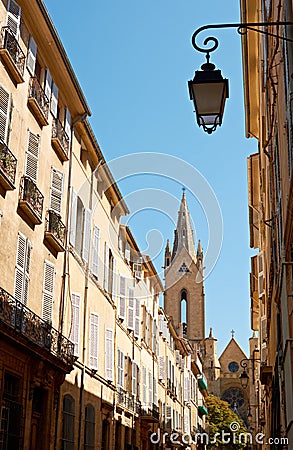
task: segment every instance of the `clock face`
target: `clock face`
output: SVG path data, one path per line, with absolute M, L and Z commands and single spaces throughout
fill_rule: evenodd
M 234 362 L 230 362 L 228 366 L 229 371 L 233 373 L 234 373 L 238 372 L 239 368 L 239 366 L 237 362 L 233 361 Z

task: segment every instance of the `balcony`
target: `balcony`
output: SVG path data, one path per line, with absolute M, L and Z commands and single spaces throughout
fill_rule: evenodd
M 28 105 L 30 109 L 37 121 L 41 127 L 47 125 L 48 125 L 49 104 L 49 100 L 46 96 L 45 93 L 36 77 L 32 77 L 30 80 L 29 88 L 28 101 Z
M 61 123 L 58 119 L 54 119 L 53 124 L 52 131 L 51 144 L 61 161 L 66 161 L 70 158 L 68 156 L 69 150 L 69 138 L 63 127 Z
M 8 71 L 13 80 L 16 84 L 24 82 L 23 76 L 24 72 L 25 62 L 25 56 L 18 42 L 9 27 L 3 27 L 1 33 L 1 44 L 0 53 L 2 60 Z
M 140 412 L 140 403 L 133 395 L 126 391 L 121 388 L 118 388 L 117 395 L 117 407 L 124 408 L 129 410 L 137 414 L 141 413 Z
M 4 190 L 4 191 L 11 190 L 15 189 L 15 180 L 17 161 L 15 157 L 0 137 L 0 184 Z
M 141 407 L 140 412 L 140 417 L 141 419 L 149 422 L 158 423 L 160 418 L 159 409 L 155 404 L 150 404 L 149 406 L 147 405 Z
M 46 221 L 46 228 L 45 232 L 44 241 L 53 249 L 57 252 L 63 252 L 65 249 L 65 240 L 66 228 L 61 220 L 60 216 L 53 211 L 49 209 Z
M 19 208 L 29 220 L 33 225 L 42 224 L 42 218 L 43 204 L 44 198 L 42 194 L 37 187 L 33 180 L 29 176 L 24 176 L 21 180 L 20 189 Z
M 42 356 L 46 355 L 54 358 L 58 358 L 61 363 L 66 366 L 67 371 L 73 364 L 75 360 L 74 353 L 74 344 L 66 338 L 49 324 L 22 303 L 18 301 L 0 286 L 0 331 L 12 338 L 16 339 L 31 350 L 41 354 Z

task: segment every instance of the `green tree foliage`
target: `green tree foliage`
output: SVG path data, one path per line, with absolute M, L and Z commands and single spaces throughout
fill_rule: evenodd
M 250 443 L 248 431 L 242 421 L 236 413 L 230 409 L 229 404 L 225 401 L 221 400 L 217 396 L 210 394 L 205 400 L 206 405 L 208 410 L 208 414 L 207 418 L 209 427 L 209 440 L 208 448 L 229 449 L 233 449 L 238 450 L 246 447 L 246 443 Z

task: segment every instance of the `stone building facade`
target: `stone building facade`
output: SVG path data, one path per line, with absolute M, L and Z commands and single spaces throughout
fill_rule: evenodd
M 147 255 L 142 254 L 129 227 L 122 226 L 119 219 L 129 211 L 105 161 L 89 122 L 90 110 L 58 35 L 42 0 L 0 0 L 1 41 L 0 56 L 0 270 L 0 449 L 12 450 L 143 449 L 177 447 L 195 448 L 194 432 L 205 425 L 204 398 L 206 391 L 201 360 L 187 341 L 181 339 L 163 309 L 159 307 L 159 295 L 163 287 L 154 266 Z M 152 443 L 151 434 L 162 436 L 157 443 Z M 177 434 L 176 443 L 169 441 L 173 430 Z M 163 441 L 164 432 L 170 438 Z M 191 439 L 183 440 L 184 433 Z

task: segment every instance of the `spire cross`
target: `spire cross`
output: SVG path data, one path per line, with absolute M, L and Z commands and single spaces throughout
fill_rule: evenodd
M 234 329 L 231 330 L 232 338 L 234 338 L 235 333 Z

